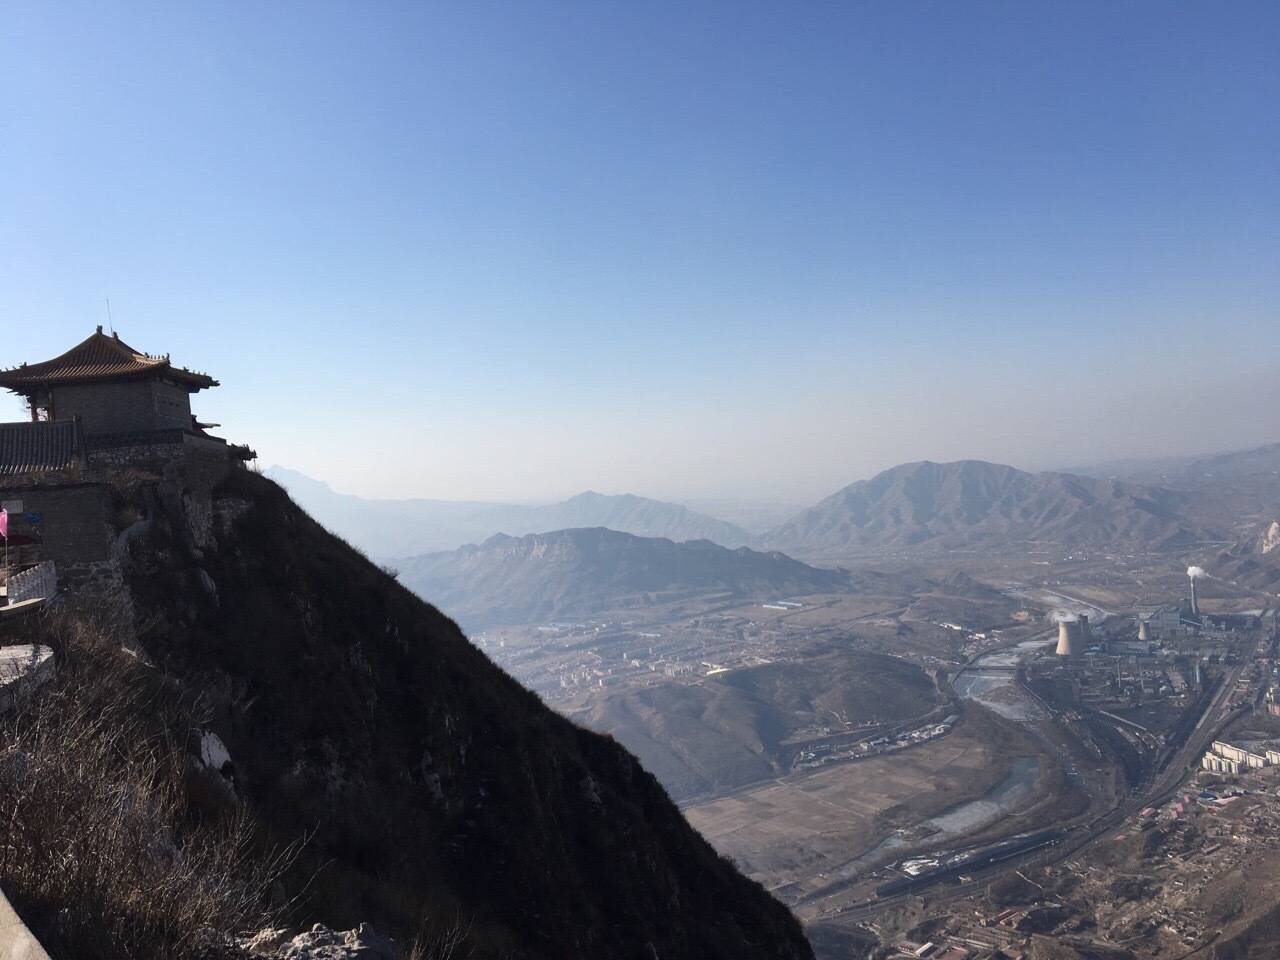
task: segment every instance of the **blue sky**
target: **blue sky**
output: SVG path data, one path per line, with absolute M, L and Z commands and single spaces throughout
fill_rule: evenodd
M 1276 358 L 1279 288 L 1280 8 L 1265 3 L 279 3 L 10 4 L 0 28 L 0 364 L 46 359 L 87 335 L 112 306 L 115 328 L 136 346 L 212 372 L 225 386 L 199 398 L 198 412 L 276 461 L 362 494 L 522 500 L 557 497 L 588 488 L 663 496 L 777 497 L 805 502 L 901 460 L 977 456 L 1038 468 L 1123 456 L 1192 452 L 1280 440 Z

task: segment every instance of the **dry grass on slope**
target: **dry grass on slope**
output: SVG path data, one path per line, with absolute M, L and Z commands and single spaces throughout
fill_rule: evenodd
M 193 771 L 186 746 L 199 716 L 155 670 L 124 651 L 108 616 L 65 611 L 26 625 L 40 636 L 22 636 L 54 647 L 59 676 L 0 721 L 0 886 L 55 960 L 62 958 L 212 958 L 233 950 L 224 937 L 271 923 L 267 894 L 285 859 L 261 855 L 247 814 L 228 796 L 217 802 L 217 790 Z

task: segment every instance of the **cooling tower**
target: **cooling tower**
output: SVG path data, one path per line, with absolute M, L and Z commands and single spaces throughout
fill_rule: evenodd
M 1078 617 L 1078 638 L 1082 644 L 1086 645 L 1091 642 L 1090 622 L 1087 615 L 1081 614 Z
M 1079 654 L 1081 646 L 1081 629 L 1079 621 L 1061 621 L 1059 625 L 1059 634 L 1056 655 L 1063 657 L 1072 657 Z
M 1141 642 L 1147 642 L 1151 640 L 1151 633 L 1148 621 L 1140 620 L 1138 626 L 1138 640 Z

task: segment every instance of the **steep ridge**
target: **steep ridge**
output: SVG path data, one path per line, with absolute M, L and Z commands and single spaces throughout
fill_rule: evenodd
M 216 488 L 210 510 L 191 512 L 179 497 L 164 498 L 147 535 L 134 541 L 126 570 L 145 654 L 171 682 L 199 692 L 210 726 L 229 750 L 236 791 L 273 839 L 307 841 L 282 893 L 305 905 L 306 915 L 343 930 L 365 920 L 398 935 L 410 935 L 423 918 L 461 918 L 476 956 L 524 958 L 807 958 L 813 956 L 795 919 L 756 884 L 742 877 L 690 828 L 654 778 L 617 744 L 560 718 L 485 658 L 441 612 L 414 596 L 306 515 L 273 482 L 240 470 Z
M 287 489 L 297 502 L 333 530 L 380 559 L 453 549 L 501 533 L 518 536 L 570 528 L 601 526 L 641 536 L 664 537 L 677 541 L 705 539 L 730 547 L 753 544 L 754 537 L 739 527 L 680 505 L 632 495 L 606 495 L 588 491 L 556 504 L 522 505 L 416 499 L 398 500 L 368 499 L 334 492 L 327 484 L 275 465 L 266 473 Z
M 403 582 L 421 596 L 432 598 L 469 627 L 538 622 L 558 617 L 580 617 L 626 605 L 644 606 L 667 599 L 720 591 L 743 597 L 816 593 L 846 589 L 849 575 L 841 571 L 817 569 L 779 553 L 763 553 L 744 548 L 731 550 L 705 540 L 676 543 L 668 539 L 641 537 L 600 527 L 564 530 L 516 537 L 497 535 L 481 544 L 396 562 Z
M 1021 549 L 1045 543 L 1068 547 L 1125 545 L 1145 549 L 1164 549 L 1194 541 L 1201 533 L 1177 512 L 1186 499 L 1175 492 L 1137 484 L 1057 473 L 1032 474 L 1007 466 L 975 460 L 942 464 L 926 462 L 901 465 L 843 489 L 779 527 L 765 538 L 768 545 L 802 556 L 832 556 L 889 550 L 924 551 L 951 549 Z

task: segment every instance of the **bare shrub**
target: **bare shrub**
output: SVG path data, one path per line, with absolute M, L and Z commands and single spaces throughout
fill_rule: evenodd
M 0 884 L 54 958 L 197 958 L 231 952 L 226 935 L 271 924 L 265 893 L 287 865 L 289 855 L 266 856 L 257 847 L 253 825 L 241 805 L 228 798 L 221 811 L 193 807 L 185 783 L 191 772 L 185 743 L 196 719 L 193 707 L 153 669 L 121 650 L 109 610 L 97 617 L 62 612 L 45 621 L 42 640 L 56 649 L 59 674 L 0 724 Z
M 471 960 L 480 957 L 470 943 L 472 924 L 463 920 L 459 915 L 450 921 L 441 923 L 428 920 L 423 922 L 417 935 L 405 956 L 405 960 Z M 485 954 L 486 960 L 492 954 Z

